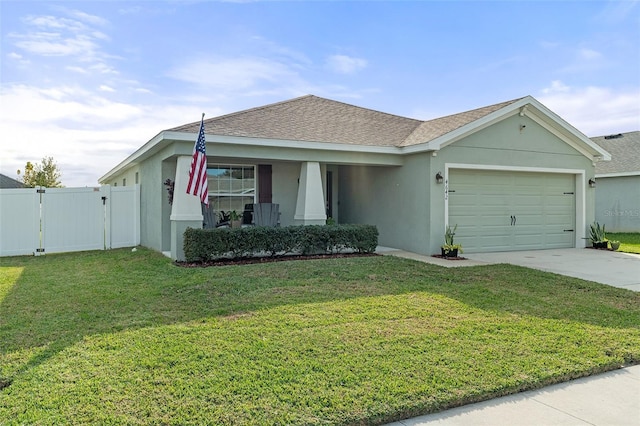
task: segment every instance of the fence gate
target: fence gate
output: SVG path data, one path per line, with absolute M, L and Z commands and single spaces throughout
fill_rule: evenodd
M 4 189 L 0 190 L 0 256 L 5 256 L 105 249 L 138 245 L 140 241 L 139 232 L 139 185 L 129 187 L 69 188 L 48 188 Z

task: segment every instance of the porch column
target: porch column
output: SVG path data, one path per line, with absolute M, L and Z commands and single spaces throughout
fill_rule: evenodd
M 304 162 L 301 166 L 294 222 L 300 225 L 322 225 L 326 223 L 326 214 L 322 180 L 319 162 Z
M 202 228 L 203 218 L 200 199 L 199 197 L 186 193 L 192 156 L 179 156 L 177 160 L 174 193 L 171 213 L 170 217 L 171 225 L 171 259 L 181 261 L 185 260 L 183 247 L 184 239 L 183 234 L 187 228 Z

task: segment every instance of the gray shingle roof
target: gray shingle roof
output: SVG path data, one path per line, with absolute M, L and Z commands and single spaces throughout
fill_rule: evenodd
M 508 101 L 476 109 L 423 122 L 403 143 L 401 146 L 409 146 L 427 142 L 448 133 L 498 110 L 519 100 L 518 99 Z
M 24 184 L 23 183 L 2 174 L 0 174 L 0 188 L 23 188 Z
M 389 114 L 311 95 L 242 111 L 205 120 L 205 133 L 218 135 L 334 143 L 373 146 L 409 146 L 427 142 L 476 120 L 518 100 L 509 101 L 433 120 L 425 121 Z M 169 131 L 197 133 L 199 125 L 199 121 L 170 129 Z
M 590 139 L 611 154 L 611 161 L 601 161 L 596 164 L 596 174 L 623 173 L 640 173 L 640 131 L 635 131 L 616 135 L 595 137 Z

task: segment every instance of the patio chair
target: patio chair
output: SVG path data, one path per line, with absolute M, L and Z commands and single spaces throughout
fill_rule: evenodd
M 253 213 L 254 223 L 257 226 L 266 226 L 275 227 L 279 225 L 280 212 L 279 211 L 279 204 L 269 203 L 259 203 L 254 205 Z
M 217 216 L 215 211 L 212 207 L 202 204 L 203 224 L 203 229 L 208 229 L 215 228 L 217 223 Z
M 253 223 L 253 210 L 254 204 L 245 204 L 243 214 L 243 220 L 242 224 L 245 225 L 252 225 Z

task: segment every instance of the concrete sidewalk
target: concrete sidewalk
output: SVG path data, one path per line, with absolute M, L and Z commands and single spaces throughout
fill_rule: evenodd
M 531 425 L 590 425 L 607 426 L 640 425 L 640 364 L 622 369 L 546 387 L 538 390 L 526 392 L 447 410 L 442 412 L 392 423 L 388 426 L 452 425 L 490 425 L 494 426 Z

